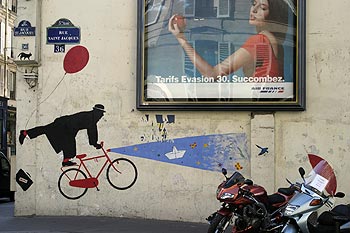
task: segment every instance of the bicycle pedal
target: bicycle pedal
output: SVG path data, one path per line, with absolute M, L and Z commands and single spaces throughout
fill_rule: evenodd
M 93 183 L 97 191 L 100 191 L 98 187 L 98 182 L 96 182 L 94 181 Z

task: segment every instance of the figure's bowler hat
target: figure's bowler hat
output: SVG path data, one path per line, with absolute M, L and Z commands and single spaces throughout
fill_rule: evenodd
M 92 108 L 95 110 L 97 110 L 105 112 L 104 107 L 102 104 L 97 104 Z

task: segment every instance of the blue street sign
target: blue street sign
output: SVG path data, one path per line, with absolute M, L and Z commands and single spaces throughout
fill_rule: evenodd
M 80 29 L 79 27 L 75 27 L 68 19 L 59 19 L 52 27 L 48 27 L 47 30 L 47 44 L 79 44 L 80 42 Z
M 30 22 L 26 20 L 22 20 L 17 27 L 14 28 L 14 36 L 35 36 L 35 27 L 32 27 Z

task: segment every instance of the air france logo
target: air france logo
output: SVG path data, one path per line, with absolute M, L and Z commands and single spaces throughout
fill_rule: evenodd
M 284 87 L 280 86 L 276 86 L 278 87 L 253 87 L 252 90 L 255 91 L 259 91 L 259 93 L 271 94 L 272 93 L 277 93 L 281 94 L 285 92 Z

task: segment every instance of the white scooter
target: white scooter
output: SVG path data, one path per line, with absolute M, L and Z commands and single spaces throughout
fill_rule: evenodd
M 303 168 L 299 168 L 299 172 L 303 180 L 303 183 L 293 185 L 299 188 L 298 193 L 294 195 L 292 199 L 288 203 L 284 210 L 283 215 L 287 220 L 282 229 L 281 232 L 286 233 L 319 233 L 328 232 L 328 233 L 343 232 L 337 230 L 331 231 L 327 230 L 324 226 L 318 223 L 317 218 L 317 212 L 322 207 L 327 205 L 330 209 L 333 205 L 333 197 L 337 197 L 341 198 L 345 196 L 345 194 L 341 192 L 336 192 L 336 188 L 337 186 L 335 174 L 332 168 L 327 161 L 315 155 L 308 155 L 311 162 L 310 156 L 313 158 L 314 163 L 312 163 L 313 169 L 307 177 L 305 177 L 305 171 Z

